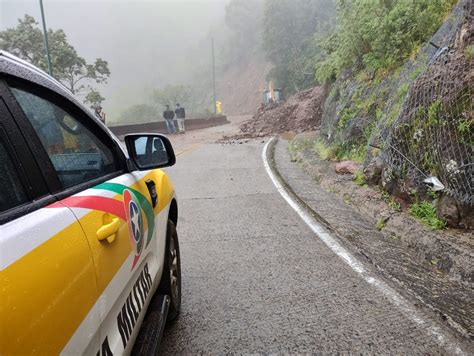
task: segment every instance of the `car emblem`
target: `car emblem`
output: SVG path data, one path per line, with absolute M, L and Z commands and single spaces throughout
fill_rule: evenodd
M 143 236 L 144 230 L 143 224 L 142 209 L 135 195 L 129 190 L 125 189 L 123 193 L 124 201 L 124 206 L 129 229 L 130 241 L 135 253 L 135 257 L 132 266 L 132 270 L 137 263 L 143 248 L 144 240 Z

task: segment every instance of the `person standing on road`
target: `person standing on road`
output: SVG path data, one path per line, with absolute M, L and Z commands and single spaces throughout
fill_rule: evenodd
M 185 131 L 185 110 L 183 106 L 182 108 L 178 102 L 176 105 L 175 115 L 176 114 L 178 125 L 178 129 L 180 133 L 184 133 Z
M 173 120 L 174 118 L 174 114 L 173 110 L 170 109 L 169 105 L 166 105 L 166 109 L 163 113 L 163 117 L 165 120 L 165 121 L 167 128 L 169 134 L 175 134 L 176 132 L 176 130 L 175 125 Z
M 95 114 L 98 119 L 103 123 L 105 124 L 105 112 L 102 111 L 102 107 L 99 105 L 95 107 Z

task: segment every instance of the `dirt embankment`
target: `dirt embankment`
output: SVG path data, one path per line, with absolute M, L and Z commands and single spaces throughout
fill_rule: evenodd
M 260 104 L 263 91 L 266 87 L 266 76 L 272 65 L 264 60 L 265 59 L 257 57 L 245 61 L 241 63 L 230 66 L 224 73 L 217 78 L 216 88 L 218 96 L 217 100 L 221 101 L 223 106 L 223 112 L 227 115 L 237 115 L 252 114 L 256 112 Z
M 275 133 L 279 133 L 291 131 L 297 133 L 314 130 L 319 126 L 322 114 L 322 107 L 324 99 L 323 95 L 323 91 L 321 87 L 315 87 L 291 96 L 285 103 L 265 107 L 261 106 L 253 117 L 240 126 L 241 133 L 236 135 L 235 139 L 261 137 Z

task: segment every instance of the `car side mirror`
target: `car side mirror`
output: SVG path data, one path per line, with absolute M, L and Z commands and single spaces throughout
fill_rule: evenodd
M 130 134 L 125 136 L 125 142 L 130 158 L 138 169 L 139 170 L 145 170 L 173 166 L 176 161 L 175 155 L 171 143 L 167 137 L 159 134 Z

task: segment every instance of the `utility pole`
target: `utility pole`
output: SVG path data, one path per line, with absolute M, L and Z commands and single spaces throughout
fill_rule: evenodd
M 216 115 L 216 89 L 215 70 L 215 64 L 214 45 L 214 39 L 212 36 L 212 57 L 213 75 L 213 99 L 214 115 Z
M 45 18 L 43 5 L 43 1 L 39 0 L 40 4 L 41 13 L 42 19 L 43 30 L 44 38 L 44 43 L 47 59 L 48 66 L 48 70 L 50 75 L 53 76 L 49 47 L 48 40 L 47 30 Z

